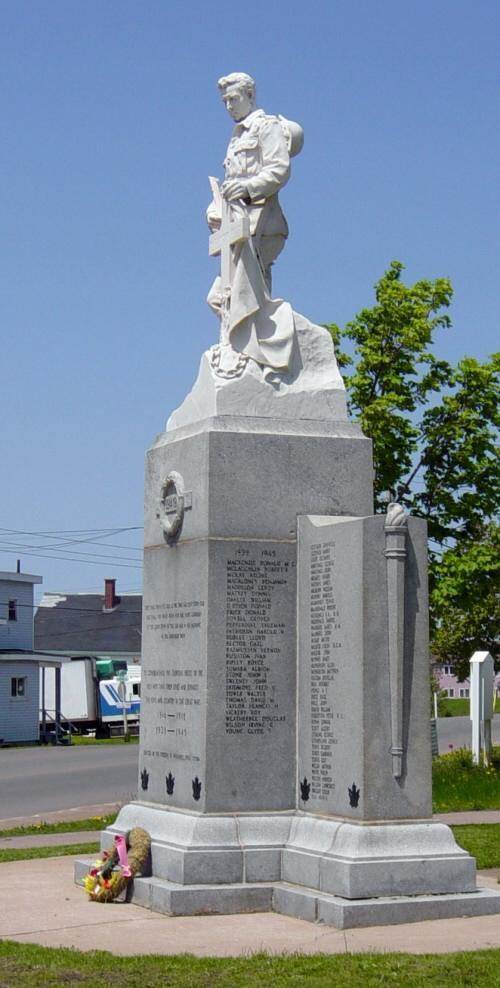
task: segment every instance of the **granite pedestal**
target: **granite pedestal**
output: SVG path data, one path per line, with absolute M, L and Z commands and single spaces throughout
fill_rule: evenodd
M 412 518 L 404 529 L 372 513 L 371 445 L 346 415 L 344 393 L 336 370 L 311 375 L 323 385 L 316 395 L 300 388 L 301 374 L 281 392 L 250 368 L 246 380 L 247 408 L 233 407 L 244 391 L 231 381 L 225 391 L 205 355 L 198 398 L 195 389 L 147 454 L 139 799 L 122 808 L 115 823 L 103 835 L 103 847 L 136 825 L 149 831 L 152 841 L 150 873 L 133 881 L 132 901 L 169 915 L 273 910 L 345 927 L 500 911 L 500 893 L 475 888 L 475 861 L 457 845 L 449 828 L 432 822 L 425 524 Z M 308 327 L 297 360 L 309 350 L 321 361 L 335 358 L 323 330 Z M 207 381 L 214 388 L 207 406 L 218 414 L 202 417 Z M 88 864 L 76 865 L 80 880 Z
M 317 511 L 344 514 L 348 508 L 362 515 L 371 509 L 371 462 L 369 442 L 348 422 L 317 431 L 308 423 L 273 427 L 273 420 L 265 420 L 265 431 L 257 431 L 242 417 L 238 420 L 213 419 L 196 427 L 163 433 L 147 456 L 140 762 L 141 797 L 158 805 L 205 813 L 273 812 L 294 810 L 296 794 L 296 612 L 297 518 L 311 502 Z M 185 506 L 181 530 L 171 537 L 160 525 L 165 506 L 160 497 L 165 476 L 182 476 Z

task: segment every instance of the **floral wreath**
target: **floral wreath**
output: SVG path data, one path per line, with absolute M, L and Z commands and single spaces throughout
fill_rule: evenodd
M 100 859 L 94 862 L 83 882 L 84 887 L 91 901 L 106 902 L 112 902 L 126 889 L 130 881 L 139 873 L 143 872 L 149 856 L 151 843 L 150 835 L 142 828 L 134 828 L 125 835 L 115 835 L 113 845 L 110 850 L 103 851 Z

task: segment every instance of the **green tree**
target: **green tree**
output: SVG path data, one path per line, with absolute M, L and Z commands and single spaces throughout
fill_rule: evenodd
M 498 516 L 500 481 L 498 450 L 500 354 L 482 363 L 467 356 L 454 368 L 431 352 L 437 331 L 451 327 L 447 310 L 453 297 L 449 279 L 422 280 L 409 287 L 402 282 L 403 264 L 394 261 L 375 287 L 375 306 L 364 309 L 344 327 L 329 325 L 346 385 L 350 411 L 373 441 L 376 509 L 382 509 L 389 496 L 403 502 L 413 513 L 427 518 L 429 533 L 432 649 L 444 661 L 453 662 L 462 678 L 468 673 L 468 659 L 476 647 L 498 651 L 498 598 L 495 594 L 495 580 L 498 575 Z
M 452 661 L 463 679 L 469 674 L 469 660 L 474 651 L 485 648 L 498 658 L 498 642 L 500 623 L 500 530 L 498 524 L 492 523 L 485 527 L 480 537 L 460 542 L 440 556 L 435 553 L 431 566 L 431 624 L 433 628 L 433 653 L 442 661 Z

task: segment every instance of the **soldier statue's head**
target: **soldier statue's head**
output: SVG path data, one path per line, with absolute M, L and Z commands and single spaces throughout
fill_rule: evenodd
M 235 72 L 223 77 L 218 80 L 218 86 L 222 100 L 226 108 L 232 119 L 238 122 L 242 120 L 254 110 L 256 105 L 256 86 L 254 81 L 248 74 L 241 72 Z

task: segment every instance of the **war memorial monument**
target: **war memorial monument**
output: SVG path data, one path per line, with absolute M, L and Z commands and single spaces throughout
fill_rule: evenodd
M 426 527 L 424 520 L 407 516 L 399 504 L 390 504 L 386 514 L 373 515 L 371 443 L 348 417 L 345 392 L 330 335 L 272 293 L 272 267 L 286 243 L 288 228 L 278 197 L 304 141 L 300 125 L 257 108 L 254 81 L 242 72 L 219 79 L 220 95 L 235 124 L 224 161 L 224 181 L 211 180 L 212 200 L 207 212 L 210 254 L 220 259 L 220 271 L 207 298 L 220 323 L 219 341 L 202 356 L 197 382 L 147 453 L 145 496 L 145 550 L 139 798 L 122 809 L 114 825 L 103 834 L 104 845 L 136 825 L 148 831 L 152 841 L 150 874 L 133 881 L 132 901 L 165 914 L 237 913 L 272 910 L 342 928 L 499 912 L 500 891 L 476 887 L 475 860 L 458 847 L 448 826 L 432 821 Z

